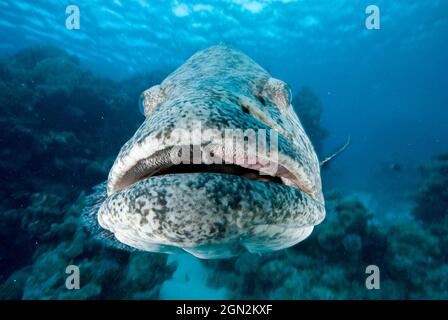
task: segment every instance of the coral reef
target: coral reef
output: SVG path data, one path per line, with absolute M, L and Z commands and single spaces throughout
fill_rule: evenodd
M 446 250 L 448 247 L 448 153 L 444 153 L 436 156 L 426 165 L 421 167 L 422 180 L 417 191 L 413 197 L 415 205 L 411 213 L 416 219 L 420 221 L 423 225 L 438 241 L 440 250 Z M 445 252 L 440 252 L 440 256 L 444 257 L 444 266 L 439 266 L 433 270 L 431 278 L 425 285 L 431 285 L 444 288 L 447 292 L 448 284 L 447 277 L 442 274 L 448 270 L 448 258 Z M 434 246 L 428 246 L 428 250 L 434 250 Z M 431 255 L 426 259 L 432 259 Z
M 435 156 L 429 164 L 421 168 L 421 172 L 423 176 L 423 180 L 414 198 L 416 205 L 412 213 L 416 218 L 427 224 L 442 224 L 447 222 L 443 220 L 448 219 L 448 153 Z
M 330 134 L 327 130 L 321 126 L 321 118 L 323 111 L 323 107 L 319 98 L 310 87 L 304 86 L 296 93 L 293 99 L 292 104 L 295 111 L 298 115 L 319 157 L 323 147 L 323 140 Z
M 13 273 L 0 287 L 0 297 L 12 299 L 87 299 L 112 298 L 131 299 L 138 298 L 153 299 L 158 298 L 158 294 L 162 284 L 175 271 L 175 265 L 166 265 L 166 256 L 142 252 L 129 252 L 111 249 L 96 241 L 83 230 L 78 213 L 82 210 L 84 200 L 82 196 L 66 210 L 61 210 L 58 206 L 59 202 L 51 199 L 42 199 L 42 195 L 37 195 L 35 203 L 25 212 L 22 224 L 22 231 L 31 237 L 40 239 L 35 244 L 35 250 L 32 256 L 32 264 Z M 80 268 L 81 288 L 78 290 L 67 290 L 65 286 L 65 267 L 74 264 Z M 49 215 L 63 215 L 58 223 L 48 220 L 48 227 L 37 225 L 33 222 L 47 221 Z
M 37 46 L 0 59 L 0 103 L 3 112 L 0 118 L 0 136 L 2 140 L 0 163 L 0 172 L 2 179 L 0 214 L 0 298 L 17 299 L 145 298 L 157 298 L 162 283 L 172 275 L 175 267 L 166 263 L 166 256 L 137 252 L 131 253 L 106 248 L 86 234 L 81 225 L 79 216 L 82 210 L 83 196 L 77 198 L 83 190 L 88 192 L 92 186 L 104 180 L 116 153 L 124 142 L 135 130 L 142 119 L 138 111 L 138 101 L 139 93 L 164 77 L 162 72 L 142 74 L 120 83 L 95 76 L 81 67 L 77 59 L 56 48 Z M 69 291 L 65 287 L 65 267 L 71 264 L 79 265 L 81 275 L 81 289 Z
M 2 149 L 0 160 L 0 168 L 3 179 L 14 182 L 1 192 L 16 192 L 16 197 L 8 198 L 15 206 L 24 200 L 16 190 L 40 190 L 42 180 L 51 180 L 71 181 L 74 192 L 67 191 L 72 195 L 78 193 L 80 187 L 84 188 L 99 182 L 104 178 L 116 152 L 140 124 L 141 118 L 137 106 L 139 93 L 156 82 L 160 81 L 163 76 L 161 72 L 142 74 L 122 83 L 117 83 L 107 79 L 97 77 L 81 68 L 77 59 L 57 49 L 49 47 L 34 47 L 22 51 L 11 57 L 1 59 L 0 67 L 0 102 L 3 112 L 0 134 L 7 147 Z M 34 179 L 25 179 L 31 175 Z M 24 182 L 29 184 L 25 189 Z M 17 179 L 18 174 L 23 179 Z

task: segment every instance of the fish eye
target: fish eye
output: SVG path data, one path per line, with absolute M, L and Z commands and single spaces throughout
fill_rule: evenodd
M 266 97 L 271 101 L 281 110 L 286 112 L 290 109 L 292 102 L 292 97 L 293 99 L 291 87 L 286 83 L 280 80 L 273 78 L 269 78 L 264 86 L 262 91 L 262 95 Z
M 144 117 L 145 115 L 144 109 L 144 104 L 145 98 L 143 93 L 142 93 L 139 98 L 138 107 L 140 112 Z

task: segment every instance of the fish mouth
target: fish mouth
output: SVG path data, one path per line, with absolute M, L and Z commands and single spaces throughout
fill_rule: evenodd
M 173 163 L 172 156 L 174 150 L 178 150 L 186 146 L 177 146 L 164 149 L 156 152 L 150 156 L 139 160 L 125 170 L 120 174 L 118 179 L 111 179 L 108 188 L 109 195 L 115 192 L 129 187 L 135 183 L 142 180 L 164 175 L 179 175 L 207 173 L 211 173 L 221 175 L 229 175 L 243 179 L 255 180 L 260 182 L 281 184 L 287 187 L 298 189 L 317 201 L 321 201 L 320 194 L 315 193 L 308 177 L 301 171 L 295 173 L 284 164 L 267 159 L 250 163 L 247 161 L 247 157 L 234 161 L 227 162 L 223 160 L 218 164 L 199 162 L 191 158 L 187 163 Z M 188 146 L 187 148 L 193 153 L 194 146 Z M 275 170 L 269 170 L 266 168 L 275 168 Z M 196 146 L 201 151 L 202 147 Z M 231 160 L 236 160 L 233 156 Z
M 283 249 L 301 242 L 310 235 L 315 225 L 319 224 L 325 217 L 325 210 L 323 205 L 295 187 L 289 187 L 280 183 L 261 181 L 225 173 L 193 172 L 157 175 L 142 179 L 123 189 L 116 191 L 103 202 L 98 213 L 98 222 L 101 227 L 113 233 L 117 240 L 131 247 L 146 251 L 170 253 L 188 252 L 199 258 L 208 259 L 226 258 L 238 255 L 245 251 L 260 253 Z
M 279 133 L 277 151 L 272 153 L 257 152 L 253 155 L 250 150 L 260 151 L 235 145 L 227 139 L 207 141 L 194 144 L 168 140 L 173 131 L 171 127 L 163 131 L 152 128 L 157 125 L 149 119 L 128 143 L 124 145 L 109 173 L 106 198 L 98 212 L 98 222 L 101 227 L 113 233 L 121 243 L 145 251 L 170 253 L 186 251 L 200 258 L 225 258 L 237 255 L 245 250 L 256 253 L 278 250 L 292 246 L 308 237 L 312 231 L 325 217 L 325 208 L 320 182 L 319 165 L 313 149 L 297 146 Z M 190 152 L 186 162 L 179 162 L 172 156 L 178 154 L 179 150 Z M 215 162 L 210 162 L 205 155 L 212 150 Z M 195 149 L 202 156 L 195 157 Z
M 212 164 L 208 165 L 204 164 L 180 164 L 178 165 L 174 165 L 159 171 L 154 174 L 142 178 L 142 179 L 169 174 L 181 174 L 204 173 L 222 174 L 229 175 L 238 176 L 245 179 L 249 179 L 257 181 L 267 182 L 272 183 L 285 184 L 279 176 L 261 175 L 259 171 L 232 164 Z

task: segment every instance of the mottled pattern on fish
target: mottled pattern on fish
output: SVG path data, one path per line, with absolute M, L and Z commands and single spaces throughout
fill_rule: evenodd
M 273 78 L 261 67 L 241 52 L 224 46 L 214 46 L 195 54 L 183 65 L 170 75 L 159 85 L 151 88 L 143 93 L 143 105 L 146 119 L 131 139 L 122 147 L 110 172 L 107 185 L 107 194 L 98 211 L 98 221 L 101 227 L 110 231 L 120 242 L 138 249 L 157 252 L 179 252 L 184 250 L 202 258 L 219 258 L 233 256 L 246 249 L 252 252 L 264 252 L 289 247 L 306 238 L 312 231 L 314 226 L 324 220 L 325 212 L 321 186 L 319 163 L 313 148 L 290 104 L 290 91 L 287 85 L 281 81 Z M 180 128 L 190 130 L 194 122 L 200 122 L 203 129 L 214 129 L 222 132 L 226 129 L 273 129 L 279 133 L 278 146 L 278 175 L 284 184 L 252 180 L 233 175 L 210 173 L 169 174 L 150 177 L 154 172 L 170 165 L 169 150 L 178 144 L 171 135 L 174 130 Z

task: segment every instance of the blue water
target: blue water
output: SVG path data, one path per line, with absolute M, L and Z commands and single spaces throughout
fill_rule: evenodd
M 199 1 L 148 1 L 142 0 L 86 1 L 10 1 L 0 0 L 0 54 L 2 59 L 0 95 L 16 97 L 0 100 L 5 113 L 1 118 L 3 129 L 1 161 L 4 205 L 1 220 L 5 226 L 0 253 L 1 277 L 0 296 L 6 298 L 72 298 L 57 281 L 49 284 L 37 275 L 46 264 L 84 261 L 106 270 L 84 279 L 92 286 L 79 290 L 81 298 L 311 298 L 447 298 L 448 287 L 445 280 L 429 288 L 422 288 L 424 280 L 413 280 L 408 266 L 419 256 L 430 255 L 433 264 L 421 268 L 434 270 L 430 277 L 436 282 L 447 270 L 445 252 L 447 241 L 442 235 L 448 230 L 446 215 L 438 216 L 439 229 L 412 214 L 415 207 L 426 202 L 428 215 L 446 204 L 445 164 L 430 162 L 435 155 L 448 152 L 448 60 L 448 1 L 436 1 L 250 0 Z M 327 267 L 334 271 L 320 282 L 323 265 L 309 252 L 323 239 L 311 238 L 308 250 L 297 248 L 259 259 L 252 272 L 240 266 L 251 259 L 244 256 L 227 264 L 201 262 L 190 257 L 154 255 L 159 259 L 151 281 L 135 280 L 123 269 L 120 292 L 100 276 L 112 277 L 117 259 L 122 259 L 129 270 L 140 270 L 144 275 L 142 258 L 100 251 L 90 243 L 76 250 L 69 246 L 74 240 L 87 242 L 87 235 L 76 233 L 65 236 L 66 221 L 78 196 L 105 178 L 118 149 L 133 133 L 142 120 L 137 111 L 138 91 L 161 80 L 196 51 L 218 43 L 228 44 L 242 50 L 270 72 L 273 76 L 290 84 L 295 95 L 303 85 L 310 87 L 322 103 L 323 111 L 318 124 L 330 133 L 323 141 L 322 156 L 330 153 L 350 135 L 352 145 L 322 173 L 325 194 L 338 190 L 344 197 L 358 199 L 372 215 L 367 224 L 377 225 L 380 232 L 397 223 L 405 223 L 410 231 L 393 240 L 383 237 L 388 249 L 365 247 L 372 237 L 370 229 L 358 232 L 356 224 L 350 232 L 361 236 L 366 260 L 357 267 L 343 264 L 344 254 L 328 253 Z M 46 45 L 60 49 L 79 60 L 79 65 L 52 69 L 53 62 L 38 74 L 43 78 L 55 71 L 48 83 L 62 87 L 71 81 L 77 85 L 83 80 L 72 75 L 80 70 L 89 70 L 98 87 L 87 101 L 91 103 L 50 99 L 38 103 L 29 98 L 32 93 L 20 91 L 34 66 L 19 67 L 12 56 L 37 45 Z M 357 269 L 363 279 L 366 262 L 376 265 L 372 249 L 400 257 L 397 261 L 383 260 L 385 285 L 379 292 L 367 291 L 362 283 L 342 288 L 344 282 L 355 282 Z M 370 3 L 380 7 L 380 30 L 367 30 L 365 9 Z M 78 5 L 80 12 L 80 30 L 67 30 L 65 8 L 71 4 Z M 433 181 L 439 181 L 432 198 L 415 203 L 415 194 Z M 124 100 L 117 112 L 108 114 L 109 98 L 119 90 L 128 90 L 122 95 L 113 98 Z M 269 284 L 267 273 L 285 269 L 281 284 Z M 421 176 L 420 166 L 427 166 L 438 167 L 433 175 Z M 42 148 L 27 138 L 27 131 L 36 132 L 36 141 L 46 141 Z M 60 226 L 40 239 L 44 226 Z M 150 72 L 151 76 L 141 83 L 135 76 Z M 31 235 L 16 239 L 10 237 L 18 231 Z M 107 80 L 120 84 L 111 92 Z M 83 121 L 73 120 L 74 115 L 82 113 Z M 94 151 L 102 154 L 93 165 Z M 13 258 L 11 250 L 16 247 L 22 248 Z M 406 278 L 404 288 L 398 284 L 401 276 Z M 24 71 L 7 73 L 9 67 Z M 138 283 L 126 292 L 129 282 Z M 135 110 L 127 111 L 127 106 L 135 104 Z M 420 239 L 417 244 L 405 239 Z M 32 271 L 23 271 L 26 266 L 32 266 Z M 50 163 L 59 164 L 59 172 Z M 76 166 L 89 169 L 79 172 Z M 119 114 L 129 113 L 124 120 Z M 57 106 L 49 107 L 53 100 Z M 65 254 L 70 249 L 76 253 Z

